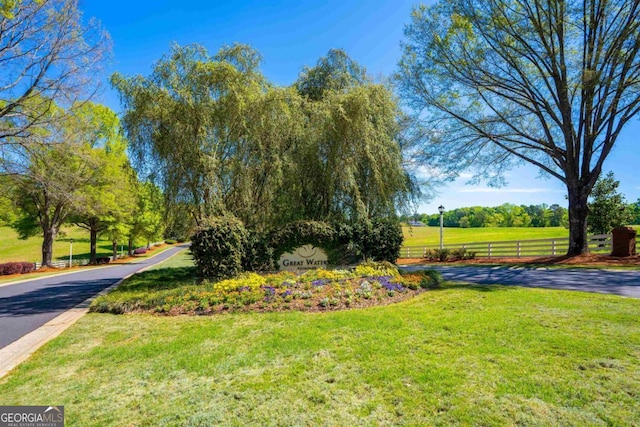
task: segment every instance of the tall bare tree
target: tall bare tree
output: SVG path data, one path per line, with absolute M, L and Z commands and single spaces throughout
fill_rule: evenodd
M 74 105 L 80 105 L 77 101 L 90 98 L 99 86 L 96 76 L 110 53 L 110 38 L 95 20 L 84 24 L 78 6 L 78 0 L 22 0 L 18 1 L 3 1 L 0 5 L 0 92 L 0 146 L 19 143 L 28 136 L 31 129 L 53 118 L 48 113 L 49 103 L 54 102 L 68 111 Z
M 640 110 L 640 0 L 444 0 L 431 7 L 419 6 L 413 10 L 411 23 L 405 28 L 406 40 L 398 78 L 402 95 L 423 119 L 427 141 L 423 146 L 424 158 L 442 171 L 454 174 L 465 168 L 475 168 L 479 176 L 499 180 L 505 169 L 515 162 L 527 162 L 566 184 L 569 206 L 570 237 L 569 256 L 587 252 L 587 200 L 621 131 Z

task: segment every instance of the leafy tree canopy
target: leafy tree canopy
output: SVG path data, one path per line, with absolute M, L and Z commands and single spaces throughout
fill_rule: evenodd
M 405 28 L 406 39 L 398 77 L 401 94 L 422 120 L 423 160 L 445 174 L 454 175 L 467 168 L 474 168 L 479 176 L 499 184 L 506 169 L 516 162 L 527 162 L 566 184 L 569 204 L 570 238 L 569 254 L 573 255 L 588 251 L 586 236 L 587 199 L 601 172 L 602 166 L 623 128 L 640 110 L 640 2 L 624 0 L 513 0 L 443 0 L 430 7 L 418 6 L 413 10 L 411 23 Z
M 609 172 L 606 176 L 599 179 L 593 189 L 589 206 L 589 210 L 588 227 L 590 232 L 597 234 L 603 234 L 610 233 L 613 228 L 627 225 L 633 221 L 632 211 L 626 203 L 623 195 L 618 192 L 619 181 L 615 180 L 613 172 Z

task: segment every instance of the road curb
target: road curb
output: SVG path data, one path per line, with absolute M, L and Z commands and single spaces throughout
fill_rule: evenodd
M 0 361 L 2 361 L 0 368 L 0 380 L 16 367 L 27 359 L 41 347 L 58 336 L 67 329 L 88 313 L 89 307 L 92 301 L 96 298 L 109 292 L 127 279 L 135 274 L 140 273 L 154 266 L 154 264 L 143 268 L 122 278 L 122 279 L 61 314 L 23 337 L 1 349 L 0 350 Z M 165 261 L 170 259 L 182 251 L 177 251 L 176 253 L 168 257 Z M 146 259 L 151 259 L 165 252 L 163 251 Z M 65 274 L 72 274 L 76 272 L 70 272 Z

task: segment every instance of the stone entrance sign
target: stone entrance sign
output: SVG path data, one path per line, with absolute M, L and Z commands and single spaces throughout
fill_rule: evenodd
M 322 249 L 309 244 L 294 249 L 291 253 L 285 253 L 281 255 L 278 264 L 281 271 L 290 271 L 299 273 L 318 268 L 323 268 L 328 266 L 328 258 L 326 254 Z

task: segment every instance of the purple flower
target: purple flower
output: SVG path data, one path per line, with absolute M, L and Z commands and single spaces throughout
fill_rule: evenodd
M 276 292 L 274 287 L 270 286 L 262 286 L 262 289 L 266 291 L 264 292 L 268 295 L 275 295 Z
M 311 282 L 312 285 L 317 287 L 326 285 L 326 284 L 330 283 L 330 280 L 326 279 L 318 279 Z
M 275 288 L 271 286 L 262 286 L 262 288 L 265 292 L 265 296 L 264 301 L 266 301 L 267 302 L 272 300 L 276 293 Z
M 391 291 L 398 291 L 403 292 L 405 289 L 403 285 L 396 283 L 392 282 L 393 277 L 391 276 L 382 276 L 375 278 L 386 290 Z

